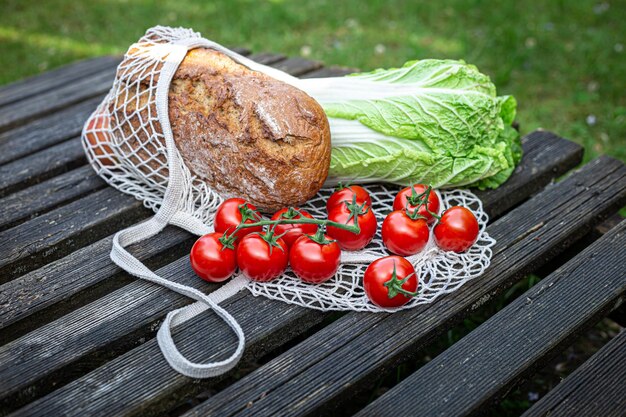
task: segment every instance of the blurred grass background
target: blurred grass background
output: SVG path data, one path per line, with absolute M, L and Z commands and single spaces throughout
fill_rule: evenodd
M 80 59 L 106 54 L 121 53 L 149 27 L 157 24 L 191 27 L 207 37 L 229 46 L 245 46 L 255 52 L 268 51 L 302 56 L 332 64 L 369 69 L 396 66 L 415 58 L 448 58 L 465 59 L 493 78 L 501 94 L 515 94 L 519 104 L 518 119 L 523 133 L 542 127 L 581 143 L 586 149 L 585 161 L 604 153 L 626 161 L 626 0 L 605 2 L 593 0 L 536 0 L 521 2 L 492 2 L 477 0 L 414 1 L 392 0 L 385 1 L 283 0 L 231 0 L 209 1 L 177 0 L 104 0 L 82 1 L 54 0 L 0 0 L 0 85 Z

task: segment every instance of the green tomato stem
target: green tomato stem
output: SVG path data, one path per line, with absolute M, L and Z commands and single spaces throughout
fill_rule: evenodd
M 350 225 L 340 223 L 328 220 L 324 220 L 304 218 L 299 219 L 292 219 L 270 220 L 263 220 L 252 223 L 243 223 L 238 226 L 233 233 L 240 229 L 261 226 L 283 224 L 312 224 L 330 226 L 349 231 L 357 235 L 360 231 L 358 224 Z
M 402 294 L 409 298 L 417 296 L 418 292 L 411 292 L 406 290 L 402 287 L 415 272 L 408 275 L 403 279 L 399 279 L 397 276 L 395 260 L 394 261 L 394 266 L 393 270 L 392 275 L 383 285 L 388 288 L 388 298 L 394 298 L 397 294 Z

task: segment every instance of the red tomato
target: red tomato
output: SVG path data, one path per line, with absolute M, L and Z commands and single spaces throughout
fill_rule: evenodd
M 221 282 L 229 278 L 235 271 L 237 267 L 235 250 L 224 245 L 220 239 L 224 237 L 222 233 L 215 232 L 200 237 L 194 244 L 190 253 L 190 258 L 191 266 L 195 273 L 201 278 L 210 282 Z
M 326 207 L 328 213 L 337 206 L 342 205 L 342 203 L 346 201 L 349 203 L 353 203 L 353 196 L 356 196 L 356 204 L 362 204 L 364 203 L 371 207 L 372 202 L 369 194 L 363 187 L 356 185 L 352 185 L 350 186 L 341 188 L 341 187 L 330 196 L 327 202 Z
M 406 295 L 401 292 L 416 293 L 418 286 L 418 282 L 413 265 L 404 258 L 397 256 L 388 256 L 377 260 L 371 263 L 365 272 L 363 282 L 365 293 L 372 303 L 380 307 L 389 308 L 402 306 L 408 302 L 414 294 Z
M 112 150 L 108 144 L 111 140 L 109 131 L 110 127 L 110 120 L 109 116 L 103 113 L 98 113 L 88 121 L 86 137 L 90 147 L 100 163 L 104 166 L 110 166 L 114 164 L 115 157 Z
M 339 246 L 336 241 L 331 241 L 328 236 L 322 236 L 328 243 L 320 243 L 314 240 L 309 236 L 300 236 L 293 245 L 290 250 L 289 257 L 289 261 L 292 269 L 299 278 L 305 282 L 316 284 L 322 283 L 334 276 L 340 264 L 341 251 Z
M 265 282 L 269 281 L 277 277 L 286 269 L 288 262 L 288 248 L 285 242 L 281 238 L 269 237 L 267 233 L 249 234 L 243 237 L 237 246 L 236 254 L 238 266 L 245 276 L 254 281 Z M 271 245 L 268 240 L 275 239 L 275 243 Z
M 327 234 L 337 241 L 342 249 L 347 250 L 358 250 L 362 249 L 370 243 L 376 233 L 377 225 L 377 220 L 370 206 L 364 205 L 357 218 L 357 223 L 360 229 L 358 234 L 336 227 L 327 225 Z M 354 225 L 354 219 L 352 214 L 348 207 L 349 205 L 344 203 L 336 207 L 329 212 L 328 219 L 334 222 L 347 225 Z
M 256 210 L 255 206 L 240 198 L 231 198 L 224 201 L 219 207 L 215 214 L 214 223 L 214 228 L 216 232 L 227 233 L 232 233 L 239 224 L 245 219 L 245 223 L 254 223 L 260 220 L 261 216 Z M 235 235 L 239 240 L 248 234 L 255 232 L 260 232 L 263 230 L 262 226 L 249 227 L 251 228 L 240 229 Z
M 426 245 L 428 241 L 430 232 L 427 222 L 422 218 L 413 219 L 408 216 L 405 210 L 397 210 L 389 214 L 385 219 L 382 225 L 382 240 L 388 250 L 398 255 L 407 256 L 415 254 L 421 251 Z
M 298 238 L 304 234 L 315 234 L 317 229 L 317 224 L 277 224 L 274 230 L 277 235 L 282 235 L 282 238 L 290 248 Z M 314 219 L 308 212 L 300 209 L 295 209 L 302 214 L 302 217 L 295 212 L 287 208 L 283 208 L 275 213 L 271 218 L 271 220 L 289 219 L 296 219 L 305 218 Z
M 419 201 L 418 196 L 426 191 L 428 187 L 422 184 L 416 184 L 411 187 L 407 187 L 401 190 L 396 196 L 394 200 L 393 207 L 394 210 L 403 210 L 408 208 L 412 214 L 419 205 Z M 420 208 L 418 212 L 420 215 L 424 216 L 429 224 L 433 223 L 436 219 L 427 211 L 429 210 L 437 214 L 440 208 L 440 202 L 438 197 L 434 190 L 432 190 L 428 195 L 428 203 Z
M 455 206 L 446 210 L 442 215 L 440 220 L 434 229 L 434 235 L 437 245 L 442 249 L 459 253 L 467 250 L 476 242 L 479 231 L 479 226 L 476 218 L 470 210 L 461 206 Z

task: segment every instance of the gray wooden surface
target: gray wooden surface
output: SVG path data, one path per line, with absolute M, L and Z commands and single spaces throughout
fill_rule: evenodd
M 568 417 L 574 415 L 583 415 L 591 417 L 604 417 L 623 416 L 626 412 L 626 331 L 622 330 L 620 334 L 608 343 L 589 360 L 569 376 L 525 413 L 522 417 Z
M 520 379 L 541 364 L 555 352 L 569 345 L 573 337 L 605 315 L 626 297 L 626 273 L 620 266 L 626 264 L 626 220 L 565 265 L 554 272 L 461 340 L 364 409 L 358 416 L 389 416 L 412 415 L 463 416 L 475 413 L 505 392 L 515 380 Z M 609 373 L 604 384 L 622 386 L 617 392 L 624 392 L 626 364 L 616 366 L 613 376 Z M 596 412 L 615 408 L 614 400 L 625 402 L 616 396 L 595 399 L 595 403 L 607 403 Z M 425 398 L 430 398 L 428 402 L 412 401 L 416 392 Z M 571 415 L 591 416 L 581 409 L 573 409 Z M 589 381 L 584 381 L 584 386 L 588 392 L 596 387 Z
M 525 156 L 511 179 L 498 190 L 478 192 L 492 219 L 488 230 L 498 241 L 491 266 L 486 275 L 430 305 L 395 314 L 327 314 L 241 293 L 223 303 L 246 332 L 246 353 L 240 365 L 223 378 L 195 381 L 177 374 L 165 362 L 153 337 L 166 312 L 191 302 L 184 297 L 130 276 L 109 261 L 112 233 L 151 215 L 139 202 L 105 185 L 86 163 L 79 140 L 83 122 L 110 87 L 119 57 L 103 57 L 70 65 L 0 89 L 0 349 L 0 415 L 177 415 L 185 412 L 196 415 L 342 415 L 342 407 L 379 378 L 405 362 L 437 336 L 531 272 L 588 241 L 582 238 L 602 219 L 615 213 L 626 201 L 626 169 L 622 163 L 605 157 L 591 162 L 562 182 L 551 183 L 581 162 L 582 148 L 549 132 L 534 132 L 523 138 Z M 198 279 L 189 268 L 188 253 L 195 237 L 173 227 L 154 238 L 131 247 L 132 252 L 166 277 L 209 291 L 217 288 Z M 228 356 L 235 338 L 221 320 L 207 313 L 175 329 L 175 336 L 184 353 L 195 360 L 206 361 Z M 323 66 L 319 63 L 266 52 L 249 55 L 252 59 L 303 77 L 342 75 L 353 70 Z M 517 381 L 517 372 L 503 374 L 495 391 L 481 379 L 480 395 L 461 395 L 469 411 L 474 404 L 488 403 Z M 539 351 L 521 350 L 519 370 L 531 369 L 548 355 L 534 353 L 553 351 L 564 343 L 557 337 L 538 338 Z M 566 334 L 575 334 L 611 309 L 600 301 L 583 306 L 589 320 L 572 323 Z M 623 259 L 606 256 L 592 261 L 624 268 Z M 485 337 L 475 359 L 488 358 L 492 347 Z M 472 353 L 460 342 L 448 350 L 462 354 Z M 431 405 L 421 415 L 454 409 Z M 372 410 L 385 401 L 383 396 L 363 411 Z M 438 375 L 425 367 L 415 375 Z M 596 244 L 604 243 L 619 231 L 613 230 Z M 468 370 L 459 364 L 454 370 L 455 375 Z M 212 392 L 208 399 L 198 400 L 202 392 Z M 585 262 L 577 254 L 571 262 Z M 585 277 L 574 272 L 570 279 Z

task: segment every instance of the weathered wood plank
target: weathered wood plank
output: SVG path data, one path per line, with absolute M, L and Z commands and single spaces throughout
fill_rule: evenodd
M 8 104 L 47 92 L 52 89 L 60 87 L 101 71 L 117 67 L 122 58 L 118 56 L 103 56 L 95 58 L 84 60 L 74 63 L 31 77 L 16 82 L 0 88 L 0 106 L 4 106 Z
M 15 193 L 11 194 L 0 200 L 0 231 L 16 225 L 53 209 L 59 206 L 75 200 L 99 189 L 104 188 L 106 184 L 95 172 L 91 166 L 86 165 Z
M 105 295 L 116 286 L 120 287 L 129 283 L 122 277 L 127 275 L 109 259 L 112 243 L 112 235 L 97 242 L 76 251 L 67 256 L 0 286 L 0 345 L 16 338 L 59 317 L 63 314 L 69 312 L 71 307 L 83 305 Z M 168 227 L 161 233 L 152 238 L 130 247 L 130 251 L 139 259 L 154 267 L 158 267 L 187 253 L 195 237 L 179 228 Z
M 83 125 L 89 116 L 95 109 L 103 97 L 99 96 L 71 106 L 65 109 L 0 134 L 0 165 L 13 161 L 80 135 Z
M 603 203 L 597 204 L 581 200 L 566 217 L 562 213 L 550 215 L 550 207 L 544 210 L 545 203 L 534 198 L 491 226 L 490 233 L 501 241 L 494 266 L 483 279 L 466 285 L 464 289 L 435 303 L 439 310 L 427 315 L 431 320 L 423 323 L 424 308 L 391 315 L 349 314 L 308 339 L 305 346 L 301 344 L 277 359 L 285 366 L 260 368 L 264 378 L 259 384 L 237 384 L 232 386 L 243 390 L 243 385 L 251 389 L 274 389 L 283 391 L 277 398 L 269 391 L 270 402 L 262 402 L 261 407 L 280 402 L 279 413 L 304 412 L 301 408 L 294 411 L 293 396 L 289 401 L 282 399 L 285 394 L 282 383 L 295 376 L 289 371 L 317 364 L 325 355 L 335 356 L 339 349 L 363 366 L 369 368 L 369 360 L 380 360 L 383 353 L 404 353 L 413 340 L 426 331 L 433 333 L 442 324 L 458 319 L 477 301 L 502 289 L 533 268 L 549 259 L 581 235 L 603 216 L 619 207 L 626 199 L 625 168 L 616 161 L 604 159 L 592 164 L 559 185 L 559 189 L 550 186 L 543 194 L 543 199 L 553 203 L 567 201 L 582 189 L 589 187 Z M 85 414 L 104 412 L 119 414 L 142 413 L 172 399 L 171 395 L 199 388 L 171 369 L 160 355 L 155 340 L 150 341 L 20 410 L 20 414 L 52 413 Z M 242 325 L 247 337 L 247 355 L 254 357 L 267 351 L 267 347 L 286 342 L 284 331 L 300 332 L 307 328 L 305 323 L 317 323 L 324 315 L 318 312 L 252 296 L 246 293 L 239 299 L 226 301 L 226 307 Z M 200 319 L 180 326 L 176 337 L 185 353 L 195 360 L 215 360 L 229 354 L 233 343 L 232 334 L 212 316 L 208 319 Z M 331 366 L 323 368 L 328 372 L 339 372 L 331 377 L 325 375 L 325 381 L 334 381 L 329 390 L 345 391 L 349 383 L 337 366 L 351 361 L 333 360 Z M 374 339 L 360 336 L 369 331 L 382 332 L 381 328 L 392 329 L 406 322 L 413 326 L 398 341 L 376 333 Z M 248 392 L 240 397 L 241 391 L 227 391 L 229 403 L 237 410 L 261 396 L 262 392 Z M 199 334 L 207 329 L 214 329 L 210 343 Z M 255 405 L 252 410 L 275 415 L 275 410 L 259 409 Z M 369 346 L 373 341 L 395 344 L 392 346 Z M 562 220 L 568 225 L 562 228 L 551 226 Z M 523 256 L 524 248 L 530 248 L 531 256 Z M 547 222 L 544 227 L 536 228 L 537 221 Z M 256 372 L 251 375 L 252 381 L 260 381 Z M 298 399 L 307 397 L 311 387 L 303 388 L 309 390 Z M 316 387 L 323 395 L 328 395 L 325 389 Z M 258 317 L 272 317 L 268 322 Z M 381 366 L 372 364 L 379 373 Z M 351 374 L 348 381 L 358 378 Z M 220 392 L 214 398 L 224 398 Z M 106 386 L 106 392 L 98 388 Z
M 85 164 L 87 162 L 79 138 L 74 138 L 20 159 L 14 161 L 0 166 L 0 198 L 21 189 L 45 180 L 59 174 L 73 169 Z
M 626 201 L 626 168 L 621 162 L 608 158 L 601 158 L 592 162 L 559 184 L 550 186 L 488 227 L 489 234 L 497 240 L 491 265 L 481 278 L 469 282 L 461 289 L 429 304 L 393 314 L 347 314 L 249 375 L 209 399 L 192 411 L 197 415 L 299 415 L 320 414 L 347 399 L 382 373 L 405 360 L 435 337 L 520 278 L 546 262 L 588 231 L 602 219 L 619 209 Z
M 284 60 L 276 63 L 272 66 L 278 69 L 288 73 L 295 76 L 302 76 L 314 70 L 321 68 L 322 64 L 319 62 L 313 61 L 298 57 L 291 57 Z
M 19 101 L 5 107 L 0 114 L 0 131 L 6 130 L 28 121 L 45 115 L 79 102 L 96 96 L 100 96 L 107 92 L 111 87 L 116 72 L 116 68 L 107 68 L 96 73 L 59 87 L 24 100 Z
M 250 59 L 258 63 L 266 65 L 271 65 L 277 63 L 286 59 L 287 58 L 285 55 L 266 52 L 262 52 L 260 53 L 256 53 L 249 56 Z
M 143 344 L 107 363 L 50 395 L 60 394 L 55 405 L 43 405 L 45 409 L 62 409 L 64 415 L 83 414 L 87 405 L 87 413 L 101 413 L 112 407 L 111 414 L 145 414 L 146 408 L 156 401 L 182 388 L 197 389 L 198 385 L 192 380 L 175 373 L 164 360 L 155 339 L 150 339 Z M 320 321 L 321 314 L 310 315 L 310 310 L 263 298 L 255 298 L 245 291 L 224 302 L 224 306 L 235 317 L 246 332 L 246 357 L 258 357 L 291 339 Z M 209 361 L 227 357 L 236 341 L 221 319 L 209 313 L 191 320 L 188 324 L 193 327 L 174 331 L 175 337 L 185 353 L 195 360 Z M 1 403 L 0 407 L 10 410 L 31 398 L 44 394 L 58 385 L 58 380 L 52 378 L 38 383 Z M 26 409 L 17 411 L 16 415 L 41 414 L 43 409 L 32 403 Z M 123 386 L 118 403 L 108 404 Z M 77 396 L 93 396 L 93 400 L 77 402 Z M 272 326 L 268 326 L 266 322 L 258 317 L 273 317 Z M 171 294 L 159 296 L 162 301 L 177 297 Z M 68 375 L 57 374 L 52 376 L 64 380 Z M 159 326 L 155 323 L 150 332 L 155 333 Z M 299 326 L 293 326 L 295 319 Z M 210 351 L 218 353 L 210 356 Z M 79 369 L 87 366 L 80 364 Z M 110 391 L 109 396 L 103 391 Z M 146 360 L 151 363 L 147 366 Z
M 131 225 L 148 216 L 151 212 L 142 206 L 141 202 L 112 188 L 108 187 L 79 200 L 75 201 L 13 228 L 0 232 L 0 284 L 62 257 L 71 252 L 109 235 L 112 230 L 117 230 Z
M 250 55 L 251 52 L 250 49 L 243 47 L 230 47 L 228 48 L 236 52 L 241 55 L 245 56 Z
M 525 413 L 521 417 L 567 417 L 576 415 L 594 417 L 616 417 L 624 415 L 626 408 L 626 357 L 626 331 L 623 331 L 608 343 Z
M 526 197 L 539 191 L 553 179 L 562 175 L 579 164 L 582 160 L 584 149 L 580 145 L 559 137 L 553 133 L 545 131 L 535 131 L 522 138 L 522 144 L 524 152 L 523 159 L 507 182 L 495 190 L 482 191 L 476 190 L 474 191 L 488 207 L 487 211 L 490 216 L 496 217 L 523 201 Z M 528 170 L 532 171 L 533 181 L 527 181 Z
M 3 389 L 0 395 L 0 402 L 8 400 L 14 402 L 19 389 L 42 378 L 41 370 L 51 379 L 65 367 L 71 372 L 72 362 L 89 354 L 94 358 L 97 354 L 109 356 L 113 352 L 120 353 L 137 344 L 137 340 L 142 337 L 152 337 L 157 326 L 157 322 L 165 313 L 181 306 L 188 302 L 187 298 L 172 291 L 163 291 L 162 287 L 137 280 L 34 331 L 12 342 L 0 347 L 0 379 L 3 383 Z M 185 256 L 159 270 L 157 274 L 171 280 L 208 292 L 215 289 L 217 285 L 210 285 L 196 276 L 191 269 L 188 258 Z M 38 341 L 53 339 L 57 342 L 40 344 Z M 133 335 L 121 340 L 120 335 Z M 28 390 L 28 395 L 32 395 L 33 387 Z
M 358 413 L 359 416 L 395 416 L 407 411 L 413 415 L 456 416 L 475 414 L 486 405 L 499 398 L 517 381 L 528 375 L 560 349 L 569 345 L 575 336 L 594 324 L 626 296 L 626 220 L 561 268 L 554 272 L 458 342 Z M 621 391 L 626 393 L 626 381 L 614 373 L 605 384 L 622 385 Z M 576 384 L 587 393 L 586 398 L 590 400 L 589 391 L 595 387 L 583 385 L 580 379 Z M 602 395 L 593 402 L 611 402 Z M 575 408 L 577 415 L 592 415 Z M 626 376 L 626 365 L 620 371 Z M 626 398 L 621 399 L 626 405 Z
M 0 197 L 19 188 L 42 180 L 56 174 L 60 171 L 73 168 L 86 160 L 77 138 L 0 167 L 0 192 Z M 43 264 L 43 262 L 49 262 L 68 252 L 66 250 L 58 251 L 60 242 L 57 238 L 56 233 L 51 233 L 41 226 L 33 225 L 29 222 L 22 228 L 31 231 L 20 242 L 7 240 L 7 244 L 16 245 L 12 248 L 7 248 L 4 259 L 0 261 L 0 274 L 4 275 L 0 281 L 3 282 Z M 301 60 L 293 60 L 289 62 L 279 61 L 285 71 L 300 73 L 307 71 L 307 64 Z M 38 262 L 33 262 L 33 247 L 46 247 L 46 253 L 54 252 L 56 257 L 39 258 Z M 131 208 L 126 207 L 123 211 L 127 218 L 132 214 L 137 218 L 142 218 Z M 73 243 L 72 248 L 76 248 L 76 239 L 63 239 L 63 241 Z M 32 233 L 42 233 L 51 235 L 46 238 L 37 237 Z M 0 242 L 8 236 L 9 230 L 4 234 L 0 233 Z M 26 239 L 40 239 L 34 244 L 30 244 Z M 90 231 L 90 226 L 77 228 L 83 231 Z M 311 63 L 308 68 L 317 68 L 319 63 Z M 138 208 L 138 201 L 133 201 L 131 206 Z M 52 166 L 46 165 L 45 162 L 50 162 Z M 93 239 L 81 243 L 93 242 Z M 28 245 L 28 251 L 23 250 Z M 79 203 L 71 207 L 76 208 Z M 106 218 L 110 222 L 113 218 Z

